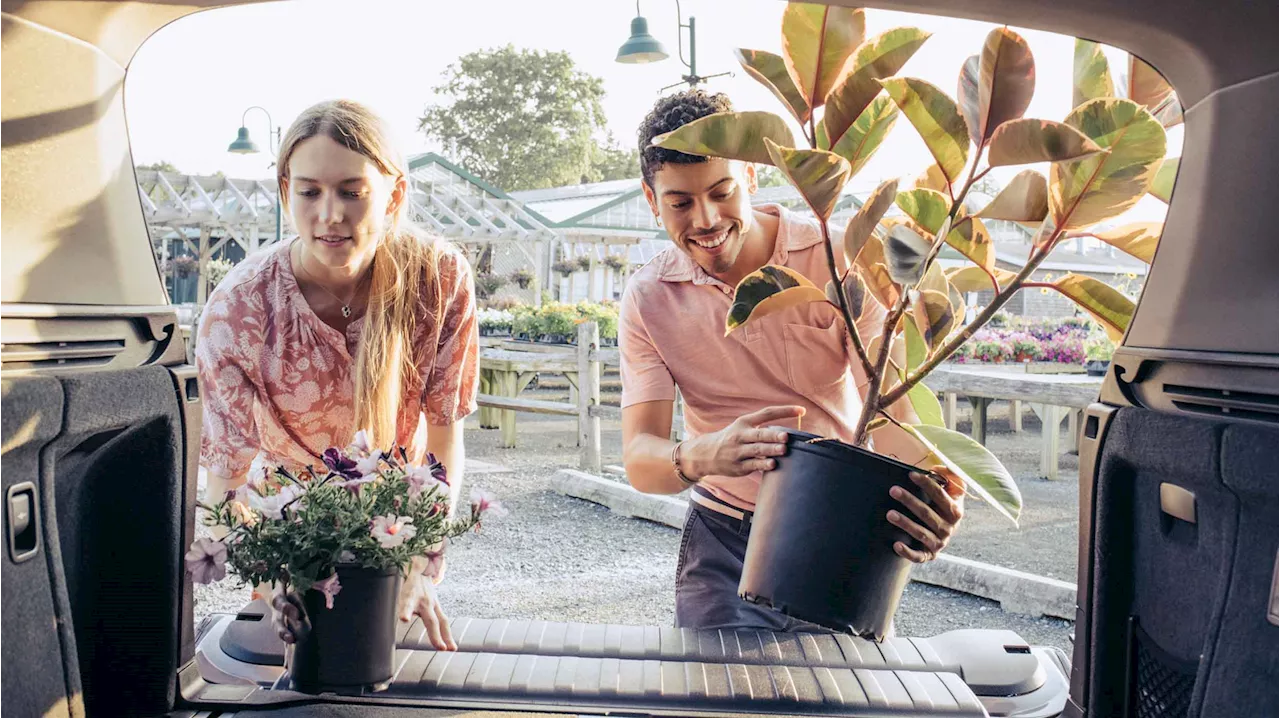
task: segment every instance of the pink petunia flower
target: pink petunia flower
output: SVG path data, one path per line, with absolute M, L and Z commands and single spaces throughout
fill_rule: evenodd
M 434 583 L 438 583 L 442 577 L 445 559 L 445 552 L 446 544 L 442 541 L 437 551 L 429 551 L 424 555 L 428 562 L 422 574 Z
M 206 584 L 221 580 L 226 576 L 227 548 L 222 542 L 206 538 L 202 538 L 195 541 L 184 557 L 185 568 L 195 583 Z
M 355 453 L 361 455 L 367 455 L 370 451 L 370 445 L 367 433 L 364 429 L 356 432 L 348 449 L 348 453 Z
M 314 589 L 325 595 L 326 609 L 332 609 L 334 598 L 341 590 L 341 586 L 336 572 L 327 578 L 312 584 Z
M 368 455 L 356 460 L 355 465 L 355 471 L 359 474 L 361 478 L 376 477 L 378 474 L 378 467 L 383 457 L 382 451 L 374 451 Z
M 482 489 L 477 488 L 473 488 L 470 493 L 470 497 L 473 513 L 486 514 L 493 518 L 501 518 L 509 515 L 509 510 L 499 502 L 493 494 Z
M 408 484 L 408 493 L 410 498 L 415 498 L 435 485 L 448 486 L 438 478 L 436 470 L 429 464 L 425 466 L 417 466 L 411 465 L 405 473 L 405 479 Z
M 412 517 L 402 516 L 398 517 L 392 514 L 374 518 L 370 531 L 373 538 L 378 541 L 381 547 L 385 549 L 393 549 L 400 546 L 407 540 L 416 535 L 417 529 L 412 523 Z
M 252 491 L 247 494 L 248 502 L 250 507 L 270 519 L 279 520 L 283 519 L 283 511 L 286 506 L 296 507 L 297 505 L 294 501 L 303 493 L 301 488 L 295 484 L 290 484 L 283 487 L 275 494 L 264 496 Z

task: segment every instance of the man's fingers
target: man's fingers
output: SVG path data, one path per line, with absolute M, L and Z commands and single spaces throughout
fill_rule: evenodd
M 937 482 L 934 477 L 918 472 L 912 472 L 908 475 L 912 481 L 926 492 L 932 504 L 941 515 L 945 515 L 949 523 L 954 523 L 961 518 L 962 512 L 959 505 L 949 492 L 947 488 Z
M 943 519 L 934 509 L 909 492 L 896 486 L 890 489 L 890 495 L 905 507 L 922 523 L 940 536 L 945 535 L 949 536 L 952 529 L 951 524 Z
M 770 471 L 775 468 L 776 462 L 772 459 L 755 459 L 746 461 L 740 464 L 745 471 L 743 475 L 749 474 L 758 471 Z
M 751 426 L 757 426 L 785 419 L 801 417 L 806 412 L 802 406 L 771 406 L 743 416 L 741 420 Z
M 739 450 L 739 460 L 748 460 L 758 458 L 766 458 L 774 456 L 780 456 L 784 454 L 786 450 L 786 446 L 781 444 L 759 443 L 753 444 L 745 444 Z
M 785 446 L 789 435 L 784 431 L 779 431 L 775 429 L 758 428 L 744 429 L 737 437 L 742 444 L 764 443 Z
M 889 522 L 901 529 L 917 540 L 921 542 L 929 552 L 934 553 L 941 551 L 945 542 L 934 533 L 897 511 L 889 511 L 886 516 Z
M 926 563 L 934 559 L 933 555 L 913 549 L 908 547 L 902 542 L 894 542 L 894 549 L 897 554 L 915 563 Z

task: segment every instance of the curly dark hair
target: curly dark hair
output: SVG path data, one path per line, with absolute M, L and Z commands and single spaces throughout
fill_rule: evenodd
M 697 119 L 716 113 L 733 111 L 732 104 L 728 96 L 722 93 L 712 94 L 700 89 L 690 89 L 660 98 L 642 122 L 638 131 L 641 170 L 644 181 L 652 188 L 655 174 L 665 163 L 690 164 L 708 161 L 706 157 L 688 154 L 677 151 L 651 146 L 650 142 L 654 137 L 674 130 Z

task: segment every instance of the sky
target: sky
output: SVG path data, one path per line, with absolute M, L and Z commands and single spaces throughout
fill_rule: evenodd
M 634 66 L 615 62 L 616 49 L 627 39 L 637 3 L 624 0 L 473 0 L 466 2 L 367 0 L 359 4 L 334 0 L 294 0 L 199 12 L 165 27 L 145 43 L 130 65 L 125 88 L 127 114 L 135 162 L 169 161 L 185 173 L 264 178 L 274 176 L 270 156 L 228 154 L 245 109 L 256 105 L 267 109 L 275 125 L 287 126 L 304 108 L 324 99 L 345 98 L 366 103 L 388 119 L 406 155 L 439 149 L 415 128 L 424 108 L 437 102 L 432 90 L 449 64 L 470 51 L 505 46 L 568 52 L 580 69 L 604 79 L 609 129 L 621 143 L 633 144 L 637 125 L 666 86 L 679 82 L 686 70 L 677 57 L 676 3 L 669 0 L 640 0 L 640 12 L 672 56 L 661 62 Z M 701 75 L 730 71 L 734 76 L 711 79 L 704 88 L 728 93 L 737 109 L 787 113 L 771 93 L 741 70 L 731 52 L 738 47 L 781 53 L 780 19 L 786 4 L 777 0 L 686 0 L 680 4 L 685 18 L 697 17 L 697 64 Z M 867 9 L 867 37 L 906 24 L 934 33 L 900 73 L 930 81 L 953 96 L 964 58 L 979 51 L 991 23 Z M 1037 88 L 1026 116 L 1061 121 L 1069 111 L 1073 38 L 1014 27 L 1028 42 L 1037 61 Z M 860 186 L 893 176 L 914 177 L 931 163 L 929 153 L 906 119 L 900 119 L 880 150 L 855 181 Z M 254 139 L 265 146 L 266 116 L 255 110 L 244 121 Z M 1136 208 L 1138 216 L 1163 215 L 1163 205 L 1149 196 Z M 1125 53 L 1108 48 L 1114 74 L 1125 66 Z M 1181 127 L 1170 134 L 1170 156 L 1180 155 Z M 991 175 L 1002 180 L 1023 167 Z

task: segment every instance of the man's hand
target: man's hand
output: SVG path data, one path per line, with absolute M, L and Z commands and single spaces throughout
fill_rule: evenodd
M 434 584 L 428 577 L 417 571 L 411 571 L 410 576 L 405 580 L 400 592 L 398 613 L 401 621 L 410 621 L 415 614 L 421 619 L 426 629 L 426 635 L 436 650 L 445 651 L 457 651 L 457 645 L 451 634 L 448 620 L 436 596 Z
M 887 515 L 888 521 L 909 534 L 924 546 L 924 550 L 913 549 L 900 541 L 894 543 L 894 549 L 897 554 L 915 563 L 924 563 L 935 559 L 948 543 L 963 515 L 962 492 L 958 491 L 955 499 L 948 491 L 949 487 L 960 487 L 958 482 L 949 480 L 946 489 L 929 475 L 917 472 L 910 472 L 910 479 L 924 490 L 930 503 L 926 503 L 901 487 L 895 486 L 890 489 L 890 496 L 907 508 L 914 516 L 916 521 L 898 511 L 890 510 Z
M 803 416 L 805 408 L 798 406 L 773 406 L 740 417 L 722 430 L 686 441 L 682 449 L 681 464 L 686 474 L 696 479 L 711 475 L 735 477 L 748 475 L 754 472 L 772 470 L 775 465 L 774 457 L 784 455 L 788 438 L 785 432 L 760 428 L 765 425 Z
M 286 643 L 294 644 L 303 639 L 311 629 L 311 624 L 301 598 L 296 592 L 291 590 L 287 592 L 277 591 L 271 600 L 272 616 L 272 624 L 279 638 Z

